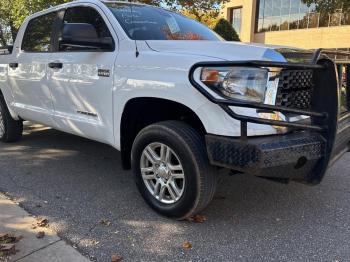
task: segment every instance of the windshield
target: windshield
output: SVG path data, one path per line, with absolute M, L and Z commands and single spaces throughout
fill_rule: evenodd
M 136 40 L 201 40 L 220 41 L 221 39 L 211 30 L 200 23 L 197 22 L 182 15 L 159 8 L 143 5 L 136 5 L 124 3 L 106 3 L 124 30 L 131 39 Z

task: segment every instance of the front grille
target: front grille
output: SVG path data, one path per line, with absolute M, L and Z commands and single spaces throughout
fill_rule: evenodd
M 310 109 L 311 105 L 311 100 L 314 87 L 313 82 L 313 70 L 282 70 L 279 79 L 280 79 L 277 94 L 276 105 L 286 107 L 298 109 Z

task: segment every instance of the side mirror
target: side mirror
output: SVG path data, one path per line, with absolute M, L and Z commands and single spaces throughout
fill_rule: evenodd
M 99 49 L 108 51 L 112 51 L 114 48 L 114 42 L 112 37 L 105 37 L 101 38 L 99 37 L 95 28 L 93 25 L 86 23 L 71 23 L 67 24 L 64 24 L 61 37 L 59 41 L 60 48 L 63 47 L 72 47 L 80 49 Z

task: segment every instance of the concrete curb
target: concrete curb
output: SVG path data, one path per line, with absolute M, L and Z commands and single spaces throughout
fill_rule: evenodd
M 89 262 L 90 260 L 83 256 L 77 251 L 56 235 L 57 234 L 47 227 L 33 228 L 33 224 L 36 224 L 37 220 L 29 215 L 29 214 L 13 202 L 0 193 L 0 232 L 7 233 L 13 233 L 17 236 L 22 236 L 23 238 L 16 245 L 16 249 L 18 252 L 14 255 L 10 257 L 9 261 L 32 262 L 50 261 L 51 262 Z M 45 237 L 38 239 L 36 236 L 39 231 L 45 232 Z

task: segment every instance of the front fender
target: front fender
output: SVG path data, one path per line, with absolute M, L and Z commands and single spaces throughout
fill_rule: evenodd
M 114 125 L 115 147 L 120 150 L 120 127 L 122 115 L 127 102 L 135 98 L 145 98 L 147 97 L 164 99 L 179 103 L 191 109 L 200 119 L 208 134 L 213 134 L 223 136 L 240 136 L 240 121 L 233 119 L 227 115 L 222 108 L 211 102 L 196 89 L 192 85 L 189 80 L 188 75 L 191 67 L 201 59 L 204 58 L 194 55 L 169 54 L 153 51 L 140 45 L 140 54 L 137 58 L 134 52 L 122 49 L 117 59 L 113 74 L 114 78 L 113 83 Z M 276 130 L 270 126 L 264 125 L 248 124 L 249 135 L 267 135 L 276 134 Z M 256 114 L 256 112 L 250 112 L 249 109 L 245 109 L 245 113 L 250 114 Z
M 128 79 L 128 80 L 124 80 L 122 86 L 116 87 L 113 93 L 113 101 L 115 110 L 114 123 L 115 147 L 120 150 L 121 146 L 120 137 L 120 129 L 123 113 L 126 106 L 129 101 L 136 98 L 158 98 L 176 102 L 185 106 L 193 111 L 201 121 L 207 133 L 223 136 L 240 136 L 240 121 L 230 118 L 224 110 L 217 105 L 211 102 L 201 94 L 189 83 L 179 83 L 167 81 L 157 81 L 142 79 Z M 250 129 L 254 131 L 254 135 L 272 134 L 276 132 L 271 126 L 254 125 L 257 127 Z M 134 112 L 140 114 L 143 112 Z

